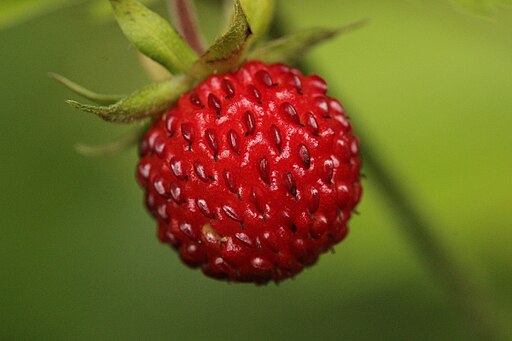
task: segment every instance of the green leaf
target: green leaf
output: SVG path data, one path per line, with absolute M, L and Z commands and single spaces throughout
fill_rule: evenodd
M 136 145 L 145 133 L 149 128 L 150 124 L 147 123 L 142 126 L 132 130 L 125 135 L 110 143 L 102 145 L 92 145 L 84 144 L 80 143 L 75 146 L 75 150 L 80 154 L 87 156 L 106 156 L 113 155 L 126 150 L 131 147 Z
M 6 28 L 29 20 L 38 16 L 69 6 L 83 2 L 86 0 L 0 0 L 0 29 Z
M 174 104 L 181 94 L 188 90 L 190 83 L 190 79 L 186 77 L 175 77 L 167 81 L 152 84 L 140 90 L 135 92 L 116 103 L 109 106 L 102 106 L 86 105 L 69 99 L 67 103 L 76 108 L 85 112 L 92 113 L 109 122 L 128 123 L 143 120 L 149 117 L 153 117 L 161 113 L 166 110 Z
M 235 0 L 235 5 L 233 18 L 227 32 L 215 41 L 213 45 L 206 51 L 194 65 L 194 73 L 198 78 L 202 78 L 212 73 L 223 73 L 228 71 L 234 67 L 239 63 L 248 41 L 252 34 L 251 28 L 247 18 L 242 8 L 239 0 Z
M 153 12 L 136 0 L 110 0 L 112 6 L 117 20 L 121 28 L 127 37 L 137 49 L 166 68 L 172 73 L 189 73 L 197 57 L 195 53 L 181 38 L 176 31 L 168 22 L 157 14 Z
M 261 45 L 246 57 L 250 60 L 258 60 L 269 63 L 276 62 L 292 62 L 301 57 L 306 50 L 322 42 L 332 38 L 340 34 L 349 32 L 359 28 L 366 24 L 366 20 L 360 20 L 341 27 L 333 29 L 317 28 L 310 29 L 285 36 Z
M 243 9 L 248 19 L 253 35 L 249 43 L 253 44 L 257 41 L 265 37 L 270 27 L 273 17 L 275 6 L 275 0 L 240 0 Z
M 126 96 L 123 95 L 109 95 L 99 94 L 87 89 L 72 81 L 58 74 L 54 73 L 49 73 L 50 77 L 62 84 L 72 91 L 81 96 L 98 104 L 103 105 L 107 105 L 114 104 Z

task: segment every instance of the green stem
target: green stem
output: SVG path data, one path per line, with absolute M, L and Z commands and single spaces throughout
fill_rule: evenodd
M 364 167 L 372 178 L 378 184 L 390 207 L 402 221 L 401 228 L 431 273 L 443 287 L 446 295 L 458 312 L 462 323 L 478 340 L 504 340 L 505 336 L 499 327 L 487 297 L 467 273 L 464 267 L 451 254 L 436 235 L 434 229 L 421 213 L 419 209 L 409 195 L 404 185 L 393 176 L 394 172 L 387 166 L 382 158 L 377 144 L 362 133 L 364 124 L 351 117 L 351 121 L 357 129 L 363 147 L 361 152 Z M 274 38 L 282 36 L 286 31 L 283 27 L 281 18 L 278 11 L 271 33 Z M 307 64 L 297 65 L 305 73 L 311 73 L 312 68 Z M 337 92 L 330 88 L 331 93 Z
M 459 262 L 436 235 L 434 229 L 421 213 L 417 206 L 406 193 L 408 192 L 393 175 L 391 169 L 387 167 L 379 155 L 374 143 L 359 133 L 365 147 L 362 152 L 365 166 L 371 176 L 380 187 L 390 208 L 395 210 L 396 215 L 403 221 L 400 227 L 432 274 L 444 288 L 447 297 L 452 303 L 459 313 L 460 318 L 466 328 L 470 330 L 479 340 L 500 340 L 505 338 L 497 325 L 496 319 L 486 296 L 481 289 L 468 274 L 466 269 Z M 363 124 L 353 122 L 355 126 L 362 130 Z

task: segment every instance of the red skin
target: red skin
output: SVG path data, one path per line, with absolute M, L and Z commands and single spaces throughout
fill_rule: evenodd
M 248 62 L 235 72 L 219 76 L 212 75 L 190 92 L 181 96 L 176 106 L 156 120 L 139 146 L 141 156 L 137 174 L 139 182 L 146 191 L 146 205 L 157 221 L 159 239 L 178 250 L 182 260 L 191 267 L 200 267 L 207 276 L 231 281 L 265 283 L 271 280 L 278 282 L 293 276 L 315 262 L 319 256 L 344 238 L 348 231 L 347 223 L 361 196 L 358 141 L 340 103 L 335 99 L 326 96 L 327 86 L 319 76 L 304 76 L 297 70 L 281 64 L 268 65 L 258 62 Z

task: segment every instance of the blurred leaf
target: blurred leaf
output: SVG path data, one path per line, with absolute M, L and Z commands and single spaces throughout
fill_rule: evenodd
M 49 12 L 85 1 L 86 0 L 0 0 L 0 29 L 12 26 L 18 24 Z
M 314 28 L 290 34 L 285 36 L 268 42 L 261 45 L 246 57 L 250 60 L 260 60 L 268 63 L 279 62 L 292 62 L 298 59 L 309 49 L 320 43 L 330 39 L 340 34 L 352 31 L 364 25 L 366 21 L 360 20 L 341 27 L 333 29 L 319 28 Z
M 170 23 L 154 12 L 153 12 L 136 0 L 110 0 L 116 19 L 127 38 L 138 50 L 163 66 L 172 73 L 189 73 L 194 62 L 197 58 L 196 54 L 190 47 L 179 35 Z
M 251 44 L 265 36 L 267 33 L 273 18 L 273 16 L 275 5 L 275 0 L 241 0 L 240 2 L 249 21 L 251 29 L 253 33 L 253 37 L 250 42 Z
M 149 128 L 150 124 L 146 122 L 141 126 L 134 129 L 130 131 L 126 134 L 111 142 L 107 144 L 101 145 L 92 145 L 80 143 L 75 146 L 75 150 L 80 154 L 87 156 L 108 156 L 116 154 L 124 151 L 131 147 L 136 145 L 137 143 L 147 131 Z
M 247 45 L 247 43 L 252 34 L 251 28 L 246 15 L 241 5 L 239 0 L 236 0 L 234 4 L 234 14 L 228 31 L 214 42 L 212 46 L 206 51 L 194 65 L 194 71 L 195 75 L 201 78 L 212 73 L 222 73 L 231 69 L 239 59 Z

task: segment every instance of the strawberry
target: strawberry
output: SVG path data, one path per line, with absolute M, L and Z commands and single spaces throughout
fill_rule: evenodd
M 145 191 L 146 206 L 157 222 L 159 240 L 177 249 L 182 260 L 191 267 L 199 267 L 207 276 L 239 282 L 278 282 L 295 275 L 316 262 L 318 257 L 343 239 L 348 231 L 347 223 L 361 196 L 359 146 L 343 107 L 338 100 L 327 96 L 327 84 L 318 75 L 306 76 L 296 69 L 281 62 L 295 59 L 303 50 L 342 31 L 358 27 L 360 22 L 337 29 L 314 29 L 261 43 L 270 24 L 273 0 L 235 0 L 233 18 L 226 33 L 218 38 L 204 53 L 197 38 L 193 50 L 168 22 L 135 0 L 110 0 L 117 20 L 126 36 L 139 51 L 168 70 L 159 81 L 129 95 L 101 95 L 86 89 L 57 74 L 53 76 L 75 92 L 99 105 L 90 105 L 67 101 L 74 107 L 97 115 L 109 122 L 128 123 L 145 120 L 147 124 L 121 140 L 102 148 L 81 147 L 80 151 L 90 153 L 116 151 L 139 141 L 140 159 L 137 170 L 138 181 Z
M 305 267 L 314 263 L 320 255 L 345 237 L 348 231 L 347 222 L 361 195 L 359 178 L 360 164 L 358 143 L 340 102 L 326 95 L 327 85 L 319 76 L 303 76 L 299 70 L 280 64 L 264 64 L 260 62 L 248 62 L 232 73 L 211 76 L 180 98 L 176 106 L 156 120 L 140 144 L 140 160 L 137 173 L 139 181 L 146 192 L 146 206 L 157 221 L 159 239 L 178 250 L 181 258 L 189 266 L 200 267 L 206 275 L 236 281 L 266 282 L 270 280 L 279 281 L 295 275 Z

